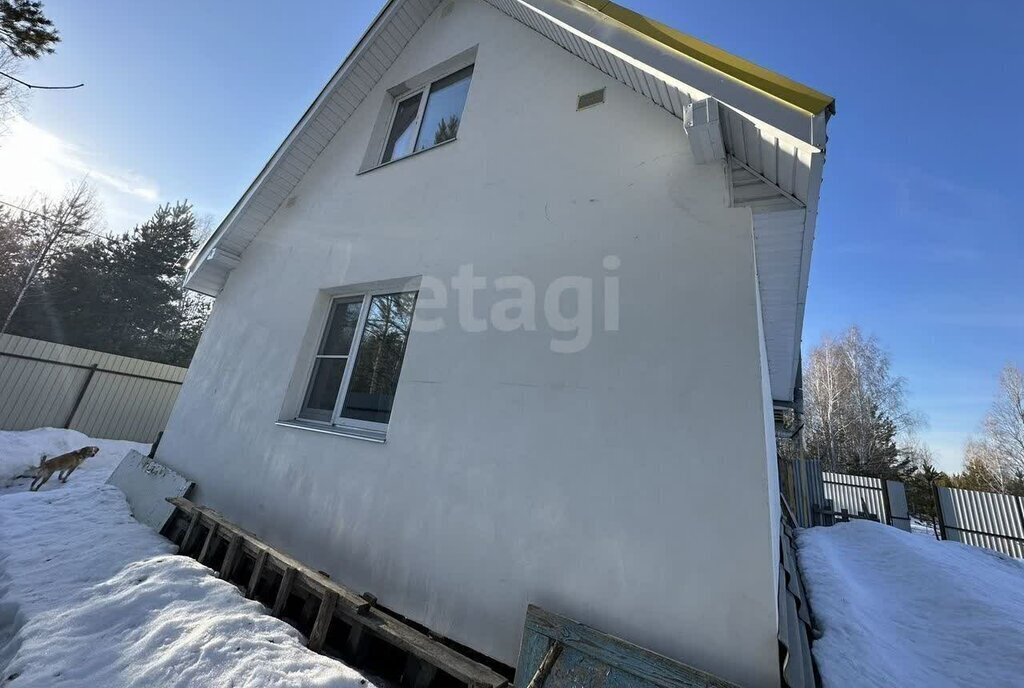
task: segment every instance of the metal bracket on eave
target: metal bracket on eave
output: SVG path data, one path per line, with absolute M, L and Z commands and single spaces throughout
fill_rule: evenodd
M 684 129 L 696 162 L 700 164 L 704 164 L 725 159 L 726 153 L 718 102 L 712 98 L 708 98 L 687 104 L 684 109 Z
M 726 154 L 730 164 L 726 166 L 730 195 L 730 205 L 734 207 L 740 206 L 751 207 L 756 213 L 799 209 L 805 211 L 807 204 L 788 192 L 734 155 Z M 740 179 L 740 175 L 732 169 L 732 164 L 738 165 L 741 172 L 747 175 L 747 179 Z M 752 184 L 757 188 L 750 188 Z M 745 192 L 740 194 L 741 189 Z
M 227 270 L 232 270 L 239 265 L 241 261 L 241 257 L 237 255 L 220 248 L 213 248 L 206 257 L 204 262 L 212 262 L 222 267 Z

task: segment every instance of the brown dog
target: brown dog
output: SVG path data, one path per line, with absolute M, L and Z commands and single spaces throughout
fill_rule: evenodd
M 75 451 L 66 453 L 48 460 L 44 457 L 41 459 L 37 474 L 30 487 L 30 491 L 37 491 L 51 477 L 53 473 L 59 471 L 58 477 L 61 482 L 65 482 L 78 466 L 88 458 L 95 456 L 101 450 L 95 446 L 87 446 Z

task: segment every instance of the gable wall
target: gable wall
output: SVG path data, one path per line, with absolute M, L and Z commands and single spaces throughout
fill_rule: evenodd
M 723 170 L 694 164 L 679 120 L 481 1 L 458 0 L 448 17 L 435 13 L 301 181 L 290 207 L 282 207 L 248 250 L 218 300 L 159 451 L 159 458 L 198 481 L 197 499 L 357 590 L 371 590 L 389 607 L 507 663 L 514 665 L 526 603 L 537 603 L 676 658 L 753 686 L 777 682 L 772 503 L 779 498 L 766 449 L 763 373 L 749 210 L 728 208 Z M 462 332 L 451 294 L 445 330 L 411 336 L 386 445 L 276 426 L 320 289 L 414 275 L 432 275 L 446 281 L 468 262 L 490 282 L 502 275 L 525 275 L 542 295 L 552 280 L 572 274 L 594 278 L 595 311 L 600 315 L 602 280 L 613 273 L 620 282 L 620 330 L 595 333 L 588 347 L 575 354 L 553 353 L 549 342 L 568 337 L 550 329 L 539 312 L 536 332 Z M 386 89 L 477 43 L 480 50 L 458 141 L 357 177 Z M 576 113 L 576 95 L 604 86 L 607 103 Z M 490 289 L 475 296 L 478 316 L 507 295 Z M 601 265 L 606 256 L 618 256 L 622 267 L 610 272 Z

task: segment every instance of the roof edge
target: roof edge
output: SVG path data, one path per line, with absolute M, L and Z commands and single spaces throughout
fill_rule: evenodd
M 603 15 L 616 21 L 654 41 L 696 60 L 707 66 L 774 97 L 790 106 L 812 115 L 835 113 L 835 99 L 812 88 L 661 23 L 608 0 L 576 0 Z
M 220 293 L 213 294 L 190 284 L 198 271 L 209 257 L 238 215 L 262 185 L 263 182 L 288 149 L 290 145 L 311 119 L 355 58 L 366 45 L 370 37 L 382 23 L 385 17 L 401 0 L 387 0 L 367 27 L 349 53 L 334 71 L 311 103 L 267 161 L 247 188 L 215 230 L 197 250 L 186 264 L 186 274 L 182 285 L 187 289 L 215 297 Z

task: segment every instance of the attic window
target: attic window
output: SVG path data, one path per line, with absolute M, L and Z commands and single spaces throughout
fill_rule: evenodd
M 578 96 L 577 110 L 582 110 L 603 103 L 605 100 L 605 89 L 603 88 L 583 94 Z
M 470 65 L 431 83 L 427 86 L 398 100 L 395 106 L 381 160 L 383 164 L 455 139 L 460 125 L 474 67 Z

